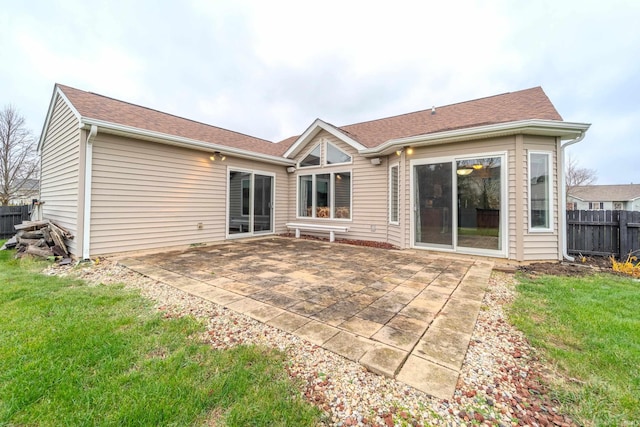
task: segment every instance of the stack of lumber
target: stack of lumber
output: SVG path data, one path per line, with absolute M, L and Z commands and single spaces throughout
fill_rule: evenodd
M 73 235 L 69 231 L 49 220 L 44 220 L 40 221 L 25 221 L 21 224 L 13 226 L 17 232 L 15 236 L 6 242 L 4 246 L 0 249 L 6 249 L 17 248 L 16 258 L 20 258 L 26 255 L 31 255 L 46 258 L 54 256 L 56 257 L 69 258 L 69 253 L 65 240 L 73 239 Z

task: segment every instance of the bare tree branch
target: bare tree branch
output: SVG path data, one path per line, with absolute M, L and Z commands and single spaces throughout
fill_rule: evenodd
M 597 172 L 595 169 L 581 168 L 578 165 L 578 161 L 568 155 L 565 167 L 566 195 L 569 195 L 575 187 L 580 186 L 594 184 L 597 180 Z
M 38 179 L 39 165 L 36 149 L 36 141 L 32 134 L 25 126 L 25 120 L 13 106 L 7 105 L 0 112 L 0 205 L 8 205 L 12 199 L 26 194 L 33 189 L 33 179 Z

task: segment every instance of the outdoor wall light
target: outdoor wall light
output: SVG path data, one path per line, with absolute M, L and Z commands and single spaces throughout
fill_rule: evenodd
M 217 151 L 210 156 L 210 160 L 212 161 L 216 161 L 218 158 L 220 161 L 224 161 L 226 160 L 226 156 Z
M 286 169 L 288 173 L 292 173 L 295 172 L 296 168 L 292 166 L 288 167 L 286 168 L 288 169 Z
M 407 155 L 412 155 L 414 151 L 412 147 L 407 147 L 406 150 Z
M 380 165 L 381 163 L 381 159 L 379 158 L 374 158 L 370 159 L 371 164 L 374 165 Z

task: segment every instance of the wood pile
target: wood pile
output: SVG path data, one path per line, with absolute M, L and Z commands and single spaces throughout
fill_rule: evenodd
M 44 258 L 57 257 L 70 260 L 70 255 L 65 240 L 70 240 L 74 237 L 69 231 L 49 220 L 43 220 L 41 221 L 25 221 L 22 223 L 14 226 L 17 232 L 15 236 L 7 241 L 0 249 L 8 249 L 17 248 L 16 258 L 31 255 Z

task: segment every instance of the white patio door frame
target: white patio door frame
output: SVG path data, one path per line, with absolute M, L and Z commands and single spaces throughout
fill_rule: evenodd
M 276 177 L 274 173 L 257 170 L 247 169 L 228 166 L 226 173 L 226 187 L 227 191 L 226 200 L 226 212 L 225 231 L 226 239 L 244 238 L 251 236 L 275 234 L 275 203 Z M 231 200 L 234 196 L 231 191 L 230 184 L 230 178 L 231 172 L 236 172 L 249 174 L 249 202 L 247 220 L 247 232 L 230 233 L 231 217 Z M 254 231 L 255 217 L 254 203 L 255 199 L 255 179 L 256 175 L 271 177 L 271 190 L 270 199 L 268 202 L 270 226 L 268 231 Z M 242 192 L 242 184 L 240 188 Z
M 508 205 L 508 158 L 506 150 L 498 152 L 481 152 L 469 154 L 441 157 L 410 159 L 410 244 L 412 248 L 486 256 L 499 257 L 508 257 Z M 458 186 L 456 169 L 458 161 L 491 157 L 499 157 L 501 162 L 500 179 L 500 215 L 499 236 L 501 249 L 497 250 L 465 247 L 458 246 Z M 416 243 L 416 221 L 417 203 L 415 167 L 417 166 L 452 162 L 452 197 L 453 201 L 450 221 L 452 229 L 452 248 L 446 248 L 441 245 L 420 243 Z

